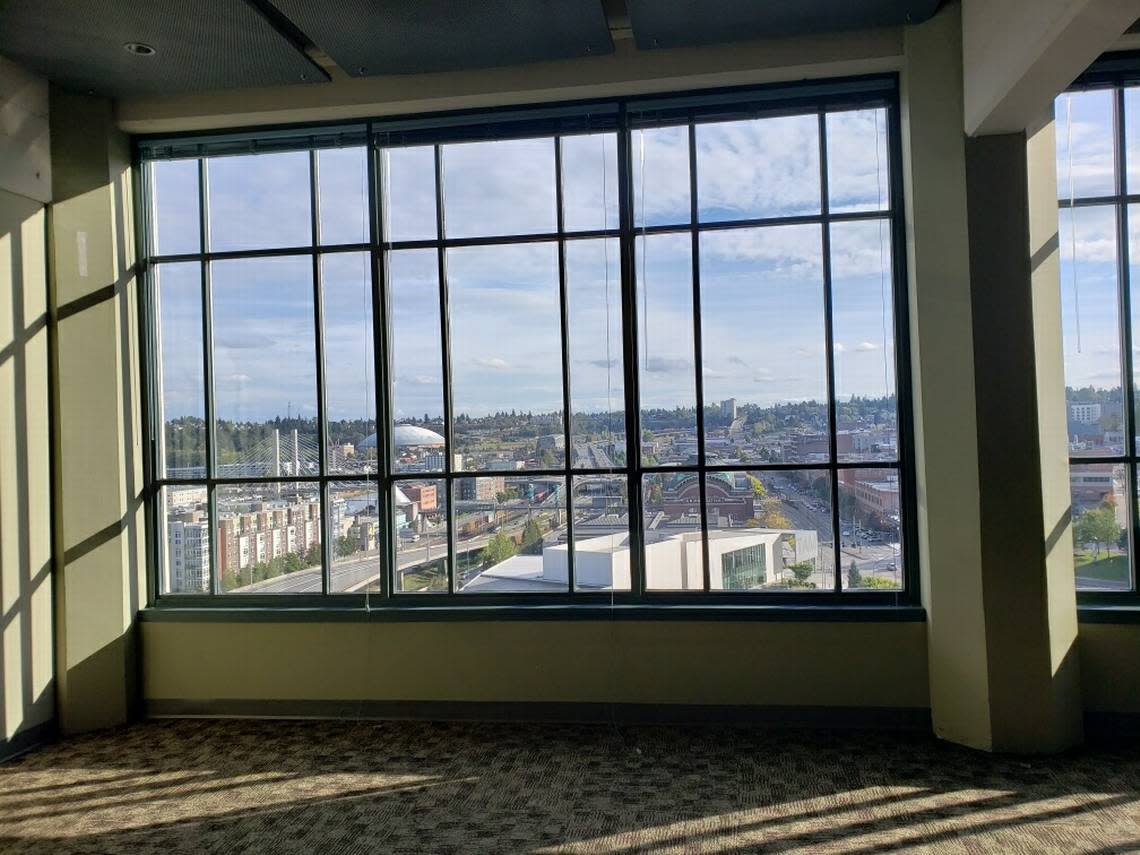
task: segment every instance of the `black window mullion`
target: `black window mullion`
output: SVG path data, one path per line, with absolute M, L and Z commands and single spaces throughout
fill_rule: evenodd
M 631 592 L 638 600 L 644 596 L 646 588 L 646 568 L 642 487 L 642 462 L 640 424 L 640 404 L 637 341 L 637 291 L 633 205 L 632 158 L 632 136 L 627 108 L 623 104 L 619 111 L 619 129 L 617 133 L 617 156 L 619 203 L 619 245 L 621 272 L 625 428 L 626 444 L 627 499 L 630 551 Z
M 553 138 L 555 162 L 556 225 L 558 234 L 559 299 L 564 419 L 564 464 L 565 474 L 564 482 L 567 534 L 567 555 L 568 593 L 573 595 L 575 588 L 575 554 L 573 530 L 574 511 L 573 513 L 571 422 L 572 414 L 571 407 L 570 378 L 568 284 L 567 279 L 563 189 L 562 138 L 557 136 Z
M 842 530 L 839 502 L 839 466 L 837 446 L 837 414 L 835 382 L 834 335 L 830 239 L 828 172 L 825 112 L 818 113 L 818 137 L 820 172 L 821 238 L 825 331 L 825 355 L 827 379 L 828 434 L 833 536 L 833 591 L 837 594 L 842 594 L 841 565 Z
M 444 169 L 441 145 L 434 145 L 434 156 L 437 241 L 437 264 L 440 305 L 445 449 L 444 471 L 448 476 L 453 472 L 454 442 L 452 399 L 452 369 L 450 351 L 450 326 L 446 250 L 443 244 L 446 233 L 444 185 Z M 457 555 L 454 493 L 452 480 L 448 479 L 446 502 L 448 549 L 448 594 L 456 594 Z
M 331 589 L 332 550 L 331 545 L 331 523 L 329 515 L 329 500 L 326 479 L 328 475 L 328 442 L 324 346 L 322 262 L 320 252 L 319 177 L 318 155 L 316 150 L 309 150 L 310 202 L 312 257 L 314 335 L 316 367 L 317 423 L 318 445 L 318 472 L 322 479 L 319 491 L 319 506 L 320 520 L 318 528 L 321 534 L 320 554 L 321 558 L 322 593 L 327 595 Z M 300 462 L 300 454 L 295 456 Z M 301 474 L 295 470 L 294 475 Z
M 893 319 L 896 411 L 896 455 L 900 488 L 899 519 L 900 554 L 903 563 L 902 577 L 906 592 L 916 599 L 919 591 L 918 536 L 916 500 L 917 494 L 914 427 L 911 388 L 909 295 L 908 285 L 905 223 L 900 213 L 904 208 L 901 120 L 901 112 L 896 98 L 887 111 L 888 172 L 892 214 L 891 218 L 892 262 L 891 278 Z
M 1133 591 L 1137 588 L 1136 562 L 1140 545 L 1140 512 L 1137 507 L 1136 494 L 1136 401 L 1135 396 L 1132 317 L 1130 282 L 1129 208 L 1125 197 L 1127 190 L 1127 149 L 1124 88 L 1116 87 L 1114 91 L 1114 186 L 1118 199 L 1114 206 L 1116 214 L 1117 269 L 1122 363 L 1121 361 L 1124 416 L 1125 457 L 1132 463 L 1127 466 L 1125 478 L 1128 491 L 1130 561 L 1129 559 L 1130 586 Z
M 705 469 L 707 463 L 705 446 L 702 329 L 700 272 L 700 244 L 698 191 L 697 182 L 696 135 L 694 123 L 689 122 L 687 130 L 689 173 L 692 304 L 694 345 L 694 369 L 698 463 L 697 468 L 699 505 L 698 509 L 702 543 L 702 584 L 705 593 L 711 590 L 711 577 Z
M 215 489 L 212 482 L 217 473 L 216 446 L 216 418 L 213 358 L 212 272 L 211 263 L 203 258 L 200 262 L 203 302 L 203 347 L 205 400 L 205 473 L 208 484 L 208 517 L 210 528 L 210 594 L 220 594 L 220 580 L 221 574 L 219 546 L 217 542 L 219 522 Z M 209 178 L 208 161 L 204 157 L 198 161 L 199 169 L 199 211 L 200 249 L 203 254 L 209 252 Z
M 384 233 L 384 214 L 387 203 L 384 156 L 372 136 L 366 150 L 370 252 L 372 326 L 376 452 L 377 456 L 374 480 L 377 490 L 377 507 L 380 520 L 378 539 L 379 580 L 381 597 L 388 601 L 393 597 L 396 569 L 394 518 L 391 474 L 393 467 L 390 440 L 393 423 L 389 380 L 391 373 L 388 321 L 389 317 L 387 270 L 387 256 L 380 247 Z

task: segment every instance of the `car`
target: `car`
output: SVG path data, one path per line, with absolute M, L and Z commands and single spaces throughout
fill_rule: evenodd
M 409 529 L 404 529 L 400 531 L 400 539 L 410 542 L 418 542 L 420 538 L 420 534 Z

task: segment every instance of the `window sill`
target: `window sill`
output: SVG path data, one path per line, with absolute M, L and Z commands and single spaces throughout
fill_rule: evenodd
M 215 605 L 204 606 L 162 602 L 140 611 L 140 620 L 151 622 L 267 622 L 271 623 L 346 622 L 578 621 L 639 620 L 662 621 L 802 622 L 925 622 L 925 609 L 912 605 L 745 605 L 731 604 L 719 605 L 609 604 L 555 605 L 522 604 L 514 605 L 417 605 L 370 608 L 354 605 Z
M 1119 605 L 1105 604 L 1079 605 L 1078 610 L 1078 622 L 1083 623 L 1120 624 L 1140 624 L 1140 604 Z

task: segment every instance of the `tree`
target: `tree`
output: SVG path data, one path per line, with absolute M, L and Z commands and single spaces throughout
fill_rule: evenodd
M 792 564 L 788 568 L 792 573 L 798 583 L 803 583 L 807 582 L 811 575 L 814 573 L 815 569 L 811 562 L 805 561 Z
M 541 552 L 542 544 L 542 531 L 536 519 L 529 519 L 523 529 L 521 551 L 525 554 L 536 554 Z
M 351 537 L 347 536 L 342 536 L 337 539 L 336 554 L 339 557 L 347 557 L 353 555 L 357 550 L 357 541 Z
M 1080 544 L 1093 544 L 1095 549 L 1095 557 L 1099 558 L 1102 543 L 1106 546 L 1111 556 L 1112 544 L 1117 542 L 1121 535 L 1121 528 L 1116 521 L 1115 512 L 1112 507 L 1106 505 L 1101 507 L 1087 511 L 1077 518 L 1074 528 L 1074 534 L 1076 541 Z
M 787 529 L 791 528 L 791 523 L 781 509 L 779 500 L 772 498 L 761 500 L 761 511 L 759 516 L 761 523 L 765 528 L 778 529 Z
M 748 475 L 751 484 L 755 499 L 760 500 L 764 499 L 767 494 L 767 489 L 757 476 Z
M 864 587 L 864 581 L 856 563 L 855 559 L 852 559 L 848 569 L 848 586 L 852 588 Z
M 501 563 L 516 554 L 516 547 L 513 540 L 501 532 L 492 536 L 482 553 L 482 561 L 484 568 Z

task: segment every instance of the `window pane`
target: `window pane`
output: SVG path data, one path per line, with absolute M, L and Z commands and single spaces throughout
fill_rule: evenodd
M 829 210 L 833 213 L 882 210 L 890 208 L 889 163 L 887 136 L 887 111 L 883 108 L 864 110 L 836 112 L 826 114 Z
M 619 228 L 616 135 L 612 133 L 562 137 L 562 151 L 564 228 L 568 231 L 580 231 Z
M 375 439 L 376 419 L 370 259 L 367 253 L 334 253 L 321 257 L 325 364 L 325 391 L 329 446 L 327 459 L 329 473 L 359 473 L 376 471 Z
M 764 471 L 707 474 L 706 483 L 711 591 L 832 591 L 834 576 L 833 528 L 829 474 L 824 470 L 799 470 L 776 473 Z
M 688 130 L 687 126 L 633 130 L 631 152 L 632 164 L 634 225 L 648 226 L 690 223 L 691 217 Z
M 383 154 L 385 165 L 385 223 L 388 240 L 395 241 L 433 239 L 437 237 L 434 146 L 384 149 Z
M 390 335 L 389 345 L 392 374 L 393 437 L 395 453 L 393 470 L 398 472 L 443 471 L 445 466 L 442 360 L 437 251 L 432 249 L 391 252 L 388 256 Z M 374 438 L 370 445 L 375 448 Z
M 572 421 L 572 464 L 579 468 L 610 468 L 625 464 L 624 360 L 623 355 L 620 255 L 617 239 L 606 240 L 568 241 L 566 245 L 566 263 Z
M 700 518 L 699 475 L 694 472 L 646 474 L 642 478 L 643 534 L 645 546 L 646 590 L 671 590 L 702 591 L 704 586 L 702 535 Z
M 1070 478 L 1073 519 L 1073 538 L 1076 585 L 1081 590 L 1121 591 L 1131 589 L 1131 565 L 1129 559 L 1129 530 L 1130 508 L 1127 470 L 1125 464 L 1089 464 L 1070 466 Z
M 812 214 L 820 212 L 820 175 L 818 119 L 814 114 L 729 122 L 698 124 L 696 128 L 699 217 L 702 222 Z
M 556 229 L 555 195 L 554 142 L 549 138 L 455 144 L 442 147 L 444 189 L 445 231 L 449 238 L 552 232 Z
M 233 156 L 208 159 L 208 174 L 210 250 L 214 252 L 312 245 L 312 219 L 308 151 Z
M 843 589 L 900 591 L 904 586 L 900 531 L 900 492 L 898 472 L 891 469 L 859 469 L 839 471 L 840 532 L 841 542 L 840 560 Z
M 317 153 L 320 214 L 320 238 L 322 244 L 363 243 L 369 242 L 367 190 L 368 177 L 365 148 L 328 149 Z
M 640 420 L 643 462 L 647 465 L 680 465 L 697 462 L 695 358 L 691 267 L 691 237 L 687 234 L 641 236 L 636 240 L 638 287 L 637 335 L 640 383 Z
M 891 231 L 889 219 L 834 223 L 830 228 L 835 377 L 835 394 L 837 401 L 837 452 L 840 460 L 892 460 L 898 458 L 894 338 L 894 318 Z
M 163 429 L 163 466 L 167 478 L 203 478 L 206 473 L 205 392 L 202 334 L 202 290 L 201 267 L 198 263 L 158 265 L 155 270 L 155 284 L 157 296 L 158 332 L 157 341 Z
M 332 560 L 329 591 L 335 593 L 375 593 L 381 590 L 381 569 L 385 562 L 381 561 L 380 544 L 382 540 L 377 481 L 366 481 L 335 481 L 329 483 L 329 530 L 331 534 Z
M 312 264 L 308 256 L 217 261 L 212 263 L 214 376 L 218 475 L 223 477 L 286 476 L 293 474 L 319 474 L 316 391 Z
M 400 593 L 444 593 L 448 592 L 449 543 L 446 482 L 440 479 L 418 481 L 398 481 L 393 488 L 393 531 L 396 557 L 395 592 Z M 459 521 L 458 546 L 461 555 L 464 549 L 474 547 L 464 542 L 463 520 L 456 513 Z
M 1116 223 L 1114 207 L 1105 206 L 1061 210 L 1059 218 L 1061 259 L 1060 274 L 1063 320 L 1065 373 L 1070 453 L 1075 456 L 1121 454 L 1124 448 L 1117 272 Z
M 560 593 L 568 590 L 566 532 L 567 512 L 565 479 L 554 477 L 491 477 L 459 479 L 456 511 L 461 557 L 457 590 L 463 593 Z M 480 545 L 478 556 L 468 546 Z
M 455 444 L 468 470 L 562 467 L 565 441 L 562 422 L 563 395 L 561 361 L 558 267 L 555 243 L 463 248 L 447 251 L 449 289 Z
M 1058 198 L 1063 199 L 1113 195 L 1115 191 L 1113 102 L 1114 98 L 1111 88 L 1081 92 L 1063 93 L 1055 101 Z
M 322 593 L 321 524 L 319 488 L 315 483 L 223 485 L 216 487 L 218 511 L 218 559 L 221 591 L 228 593 L 317 594 Z
M 706 445 L 708 462 L 748 462 L 753 460 L 812 461 L 827 459 L 827 386 L 821 236 L 818 224 L 707 232 L 701 236 L 701 299 Z
M 160 540 L 159 557 L 160 593 L 208 593 L 210 589 L 210 527 L 208 509 L 208 490 L 203 484 L 161 488 L 158 494 L 158 518 L 164 537 Z
M 197 160 L 152 161 L 152 201 L 154 232 L 154 253 L 158 255 L 169 255 L 199 252 L 201 235 Z
M 573 480 L 575 590 L 610 590 L 629 591 L 631 586 L 628 482 L 624 474 L 575 476 Z M 552 561 L 564 561 L 564 552 L 560 546 L 544 551 L 544 563 L 549 553 Z

